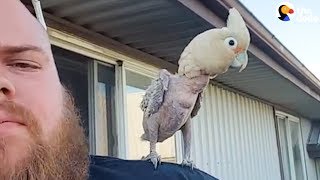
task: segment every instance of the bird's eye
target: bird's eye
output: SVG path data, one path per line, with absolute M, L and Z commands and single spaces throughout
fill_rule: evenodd
M 236 39 L 232 37 L 229 37 L 225 39 L 225 44 L 232 49 L 235 49 L 237 46 L 237 40 Z

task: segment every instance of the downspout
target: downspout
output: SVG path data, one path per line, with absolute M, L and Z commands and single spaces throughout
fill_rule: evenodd
M 44 18 L 42 11 L 40 0 L 32 0 L 32 2 L 35 12 L 36 16 L 39 21 L 43 26 L 45 29 L 46 31 L 47 29 L 47 28 Z

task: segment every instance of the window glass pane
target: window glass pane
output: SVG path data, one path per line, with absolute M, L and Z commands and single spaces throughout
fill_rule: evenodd
M 129 142 L 128 153 L 129 159 L 141 159 L 142 156 L 146 156 L 149 152 L 149 141 L 142 141 L 140 137 L 144 133 L 142 125 L 143 117 L 143 113 L 140 107 L 140 103 L 147 87 L 149 86 L 152 80 L 151 78 L 129 71 L 126 71 L 126 93 L 127 104 L 126 104 L 128 123 L 128 133 L 129 137 L 128 138 Z M 162 161 L 167 161 L 174 162 L 176 161 L 175 152 L 175 145 L 174 136 L 161 143 L 157 143 L 157 151 L 160 156 L 161 154 Z
M 290 169 L 289 151 L 288 148 L 287 132 L 286 125 L 286 120 L 284 119 L 278 119 L 279 123 L 279 135 L 280 141 L 282 162 L 283 168 L 284 180 L 291 180 Z
M 75 104 L 79 111 L 81 116 L 81 123 L 84 127 L 87 138 L 89 137 L 89 125 L 88 102 L 88 64 L 91 59 L 73 52 L 69 51 L 53 46 L 52 49 L 59 76 L 61 82 L 72 94 L 75 100 Z
M 96 85 L 96 115 L 95 119 L 96 119 L 95 123 L 96 131 L 96 155 L 102 155 L 117 156 L 116 151 L 117 153 L 117 137 L 115 121 L 115 70 L 113 66 L 109 66 L 98 64 L 98 82 Z
M 297 122 L 289 121 L 291 138 L 292 144 L 292 149 L 294 162 L 294 166 L 296 178 L 296 180 L 303 180 L 304 176 L 303 175 L 303 171 L 301 153 L 302 152 L 300 148 L 300 141 L 299 137 L 300 137 L 299 125 Z

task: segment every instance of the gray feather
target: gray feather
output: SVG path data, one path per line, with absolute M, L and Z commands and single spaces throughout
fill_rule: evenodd
M 140 107 L 144 113 L 145 118 L 146 117 L 150 117 L 150 116 L 158 111 L 162 104 L 164 99 L 165 93 L 168 89 L 170 78 L 170 73 L 166 70 L 161 70 L 159 74 L 159 77 L 153 80 L 151 84 L 147 89 L 142 101 L 140 105 Z

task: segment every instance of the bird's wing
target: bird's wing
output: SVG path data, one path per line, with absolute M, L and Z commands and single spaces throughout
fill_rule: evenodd
M 195 117 L 198 113 L 201 107 L 203 96 L 203 92 L 200 92 L 198 95 L 196 102 L 193 109 L 191 113 L 191 118 Z
M 163 102 L 165 94 L 169 87 L 170 75 L 171 75 L 168 71 L 164 69 L 160 71 L 159 76 L 159 77 L 153 80 L 151 84 L 147 89 L 142 101 L 140 105 L 140 107 L 144 113 L 144 116 L 148 117 L 153 114 L 157 112 L 161 106 Z

